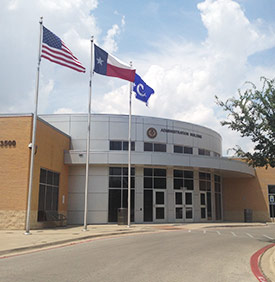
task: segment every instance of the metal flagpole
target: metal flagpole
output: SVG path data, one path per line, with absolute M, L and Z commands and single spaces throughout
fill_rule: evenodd
M 130 82 L 129 87 L 129 118 L 128 137 L 128 229 L 130 226 L 131 217 L 130 219 L 131 213 L 131 117 L 132 105 L 131 107 L 132 101 L 132 82 Z M 130 62 L 130 66 L 132 67 L 132 62 Z
M 83 231 L 87 231 L 87 220 L 88 200 L 88 196 L 89 176 L 89 166 L 90 146 L 90 134 L 91 114 L 91 105 L 92 85 L 93 65 L 93 56 L 94 38 L 92 35 L 91 40 L 91 62 L 90 71 L 89 90 L 89 96 L 88 115 L 88 124 L 87 133 L 86 152 L 86 168 L 85 187 L 85 195 L 84 214 L 84 226 Z
M 26 235 L 30 235 L 30 218 L 31 206 L 32 186 L 33 180 L 34 160 L 35 150 L 36 144 L 35 146 L 36 136 L 36 131 L 37 113 L 38 103 L 39 83 L 40 72 L 41 52 L 41 48 L 43 24 L 43 17 L 41 17 L 39 22 L 40 24 L 39 48 L 38 57 L 37 73 L 36 80 L 36 86 L 35 105 L 35 109 L 33 117 L 32 136 L 31 150 L 30 169 L 29 179 L 28 200 L 27 206 L 26 223 L 26 229 L 25 233 Z

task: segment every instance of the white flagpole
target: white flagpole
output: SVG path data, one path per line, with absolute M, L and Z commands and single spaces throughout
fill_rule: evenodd
M 39 48 L 38 57 L 37 73 L 36 80 L 36 86 L 35 105 L 35 109 L 33 117 L 32 136 L 31 150 L 30 169 L 29 179 L 28 200 L 27 204 L 26 225 L 26 229 L 25 233 L 26 235 L 30 235 L 30 220 L 31 206 L 32 188 L 33 178 L 34 162 L 34 158 L 36 147 L 36 142 L 35 144 L 36 138 L 36 133 L 37 113 L 38 103 L 39 83 L 40 72 L 41 52 L 41 47 L 43 28 L 43 17 L 41 17 L 39 22 L 40 24 Z
M 93 53 L 94 43 L 93 41 L 94 39 L 92 35 L 91 40 L 91 55 L 90 53 L 91 59 L 90 73 L 89 88 L 89 96 L 88 115 L 88 126 L 87 133 L 86 152 L 86 168 L 85 187 L 85 195 L 84 214 L 84 226 L 83 231 L 87 231 L 87 219 L 88 201 L 88 197 L 89 177 L 89 166 L 90 146 L 90 134 L 91 114 L 91 105 L 92 85 L 93 65 Z
M 129 118 L 128 137 L 128 229 L 130 226 L 131 218 L 131 123 L 132 99 L 132 82 L 130 82 L 129 87 Z M 132 67 L 132 62 L 130 62 L 130 66 Z

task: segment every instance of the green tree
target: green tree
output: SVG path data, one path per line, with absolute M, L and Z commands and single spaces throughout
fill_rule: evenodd
M 237 99 L 233 97 L 223 102 L 216 95 L 216 103 L 220 106 L 228 113 L 227 120 L 221 122 L 222 126 L 227 126 L 231 129 L 240 133 L 242 137 L 249 137 L 252 141 L 254 145 L 254 149 L 253 152 L 244 152 L 240 146 L 233 148 L 237 157 L 244 158 L 248 163 L 250 165 L 254 167 L 275 167 L 275 79 L 268 79 L 262 76 L 261 80 L 263 83 L 262 87 L 259 91 L 256 86 L 250 82 L 246 82 L 251 86 L 242 93 L 241 90 L 238 90 L 239 96 Z

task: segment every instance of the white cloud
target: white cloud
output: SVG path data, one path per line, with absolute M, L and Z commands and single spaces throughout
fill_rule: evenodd
M 224 100 L 234 95 L 246 80 L 259 80 L 260 76 L 274 73 L 274 69 L 270 70 L 264 67 L 254 68 L 248 64 L 248 56 L 255 53 L 275 46 L 275 35 L 274 30 L 262 29 L 258 21 L 254 23 L 248 20 L 238 3 L 230 0 L 220 0 L 214 1 L 206 0 L 198 5 L 203 23 L 208 32 L 207 38 L 200 44 L 195 45 L 178 38 L 173 41 L 167 38 L 162 40 L 158 47 L 158 52 L 143 54 L 137 61 L 137 65 L 140 64 L 144 74 L 138 71 L 143 78 L 155 91 L 149 102 L 150 108 L 145 107 L 143 103 L 137 101 L 133 103 L 133 114 L 149 115 L 186 121 L 195 123 L 209 127 L 221 133 L 224 138 L 224 151 L 225 155 L 228 148 L 238 144 L 250 149 L 251 145 L 245 140 L 240 138 L 236 132 L 232 133 L 229 129 L 221 127 L 220 120 L 226 118 L 226 114 L 216 105 L 214 96 L 217 95 Z M 104 95 L 104 112 L 123 113 L 128 114 L 128 96 L 124 86 Z M 103 106 L 101 100 L 96 102 L 98 110 Z

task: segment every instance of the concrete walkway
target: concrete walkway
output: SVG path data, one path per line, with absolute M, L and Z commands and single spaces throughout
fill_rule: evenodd
M 59 228 L 48 229 L 32 230 L 30 235 L 25 235 L 23 230 L 0 230 L 0 259 L 9 256 L 24 252 L 30 252 L 38 249 L 51 247 L 59 245 L 72 243 L 78 241 L 102 237 L 129 234 L 133 234 L 153 232 L 158 232 L 172 230 L 179 230 L 183 229 L 190 230 L 210 228 L 235 227 L 247 227 L 266 226 L 262 223 L 187 223 L 185 224 L 134 224 L 129 228 L 124 225 L 111 224 L 101 225 L 89 225 L 87 231 L 83 231 L 83 226 L 70 226 Z M 262 270 L 266 276 L 271 281 L 275 281 L 275 247 L 272 247 L 263 254 L 259 263 Z

